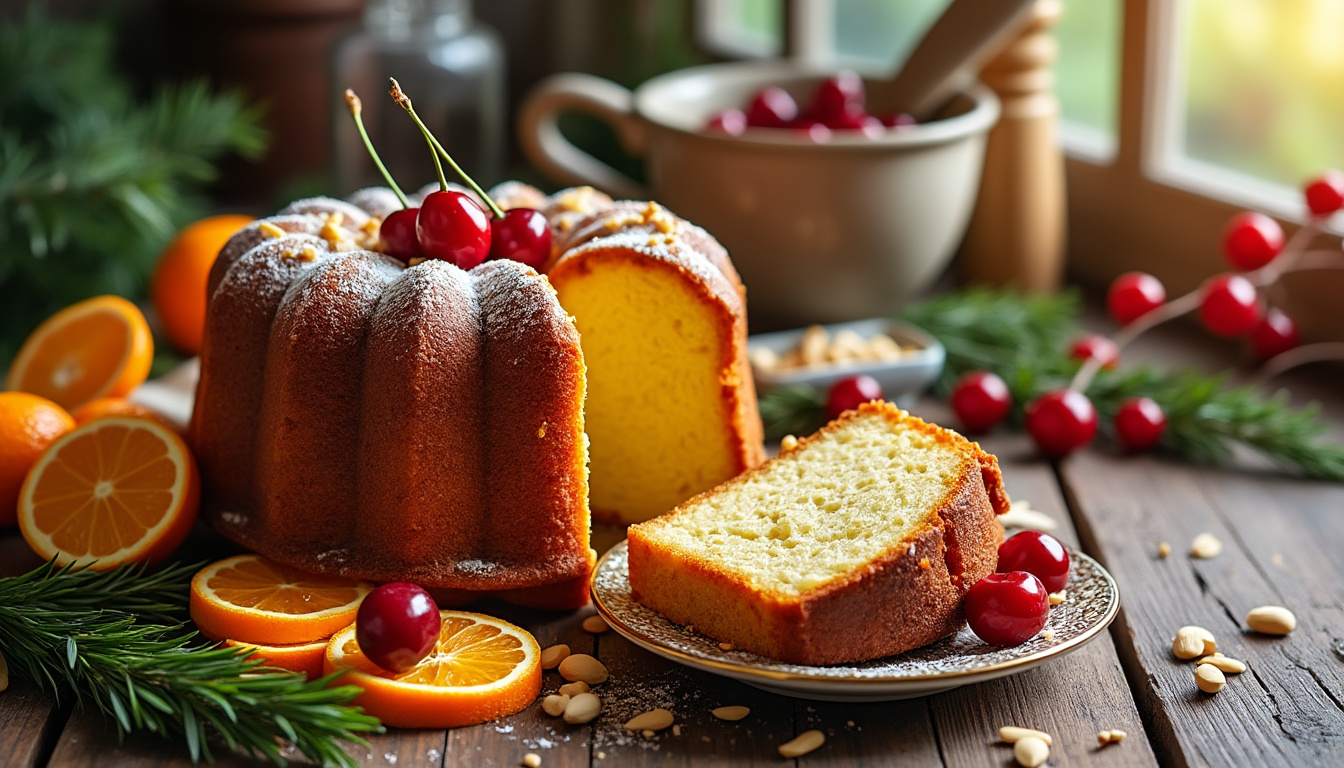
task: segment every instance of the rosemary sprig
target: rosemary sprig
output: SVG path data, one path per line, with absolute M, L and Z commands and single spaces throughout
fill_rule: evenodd
M 267 669 L 251 653 L 207 644 L 175 619 L 182 615 L 191 568 L 178 566 L 151 575 L 129 565 L 104 573 L 47 564 L 25 575 L 0 580 L 0 644 L 12 669 L 56 695 L 71 692 L 81 706 L 93 705 L 116 722 L 120 735 L 142 729 L 185 742 L 192 760 L 213 760 L 208 737 L 217 736 L 231 749 L 270 759 L 275 765 L 285 765 L 280 739 L 290 741 L 305 757 L 324 765 L 353 766 L 357 763 L 340 747 L 340 740 L 364 743 L 357 734 L 382 730 L 377 720 L 345 704 L 361 692 L 354 686 L 329 687 L 331 677 L 309 682 L 300 674 Z
M 1123 371 L 1100 371 L 1087 390 L 1104 426 L 1110 425 L 1123 399 L 1147 395 L 1162 407 L 1169 421 L 1160 447 L 1193 462 L 1221 465 L 1233 457 L 1235 444 L 1241 444 L 1269 458 L 1283 468 L 1313 478 L 1344 482 L 1344 447 L 1319 440 L 1327 426 L 1317 418 L 1318 407 L 1293 408 L 1285 391 L 1266 396 L 1250 386 L 1229 387 L 1225 376 L 1191 371 L 1165 371 L 1146 365 Z M 1051 296 L 1027 296 L 1014 291 L 976 288 L 940 296 L 910 307 L 901 317 L 927 331 L 947 348 L 947 361 L 936 388 L 945 397 L 957 377 L 970 370 L 989 370 L 1002 377 L 1013 393 L 1013 422 L 1020 422 L 1024 405 L 1046 391 L 1065 386 L 1080 366 L 1067 355 L 1068 343 L 1079 334 L 1077 294 L 1067 292 Z M 763 392 L 760 407 L 768 438 L 809 433 L 825 422 L 819 407 L 821 393 L 808 393 L 794 387 Z

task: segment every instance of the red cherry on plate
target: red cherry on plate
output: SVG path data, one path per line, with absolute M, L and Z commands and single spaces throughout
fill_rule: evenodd
M 1238 270 L 1253 270 L 1264 266 L 1274 259 L 1284 246 L 1284 234 L 1278 223 L 1273 219 L 1261 213 L 1248 211 L 1236 215 L 1229 223 L 1225 232 L 1223 245 L 1226 258 Z
M 748 125 L 746 114 L 737 108 L 730 108 L 714 115 L 706 122 L 705 131 L 711 133 L 716 132 L 725 133 L 732 136 L 739 136 L 747 129 Z
M 1025 571 L 990 574 L 974 584 L 968 591 L 965 600 L 965 612 L 970 629 L 986 643 L 999 646 L 1016 646 L 1032 638 L 1046 625 L 1049 611 L 1048 592 L 1038 577 Z
M 949 399 L 951 408 L 964 429 L 971 434 L 986 432 L 1002 421 L 1011 408 L 1011 393 L 1005 382 L 994 373 L 983 371 L 972 371 L 961 375 L 954 386 Z
M 528 208 L 514 208 L 505 212 L 504 218 L 491 219 L 491 237 L 490 258 L 518 261 L 539 271 L 550 256 L 552 236 L 547 219 L 539 211 Z
M 1300 342 L 1299 330 L 1292 318 L 1277 308 L 1270 308 L 1251 333 L 1251 347 L 1257 359 L 1265 361 L 1297 346 Z
M 1037 531 L 1023 531 L 1005 540 L 999 547 L 997 573 L 1024 571 L 1036 576 L 1048 592 L 1057 592 L 1065 588 L 1068 580 L 1070 559 L 1068 553 L 1060 542 L 1049 534 Z
M 1258 292 L 1253 284 L 1244 277 L 1234 274 L 1224 274 L 1211 277 L 1203 286 L 1198 314 L 1203 326 L 1213 335 L 1225 338 L 1231 338 L 1245 335 L 1254 330 L 1262 315 L 1262 306 Z
M 1093 358 L 1098 358 L 1103 368 L 1110 370 L 1115 368 L 1119 359 L 1119 350 L 1114 341 L 1107 337 L 1093 333 L 1086 333 L 1074 341 L 1070 349 L 1070 357 L 1083 362 Z
M 798 115 L 798 107 L 792 96 L 779 87 L 771 86 L 763 89 L 754 96 L 746 111 L 747 125 L 751 127 L 766 128 L 786 128 Z
M 825 115 L 820 121 L 828 128 L 835 131 L 859 131 L 864 130 L 868 123 L 869 116 L 861 111 L 849 111 Z
M 1077 391 L 1065 389 L 1046 393 L 1026 406 L 1025 421 L 1027 430 L 1042 453 L 1051 457 L 1062 457 L 1088 444 L 1095 435 L 1097 428 L 1097 414 L 1089 398 Z
M 416 232 L 416 223 L 420 208 L 409 207 L 390 213 L 380 225 L 379 234 L 383 252 L 405 262 L 422 255 Z
M 918 124 L 915 117 L 908 113 L 893 113 L 879 117 L 880 121 L 885 127 L 892 128 L 907 128 Z
M 805 122 L 792 126 L 796 134 L 814 143 L 823 143 L 830 140 L 832 133 L 828 127 L 819 122 Z
M 826 408 L 828 418 L 833 419 L 838 418 L 843 412 L 856 409 L 863 403 L 875 400 L 882 400 L 884 395 L 880 384 L 870 376 L 861 374 L 839 380 L 829 390 Z
M 1326 216 L 1334 213 L 1344 208 L 1344 172 L 1337 170 L 1327 170 L 1320 176 L 1309 182 L 1304 190 L 1304 196 L 1309 210 L 1316 216 Z
M 403 672 L 413 667 L 426 657 L 433 648 L 439 636 L 441 621 L 439 610 L 433 599 L 422 587 L 406 582 L 394 582 L 377 587 L 362 600 L 356 616 L 356 640 L 363 654 L 380 667 L 393 672 Z
M 1166 298 L 1164 286 L 1157 278 L 1149 274 L 1140 272 L 1131 272 L 1119 276 L 1110 286 L 1107 297 L 1107 306 L 1109 314 L 1117 324 L 1126 325 L 1164 304 Z
M 1156 446 L 1160 441 L 1166 427 L 1167 421 L 1163 410 L 1158 403 L 1147 397 L 1127 398 L 1118 408 L 1115 418 L 1116 433 L 1121 443 L 1131 451 L 1146 451 Z
M 424 257 L 448 261 L 463 269 L 471 269 L 483 262 L 491 251 L 491 229 L 489 215 L 466 194 L 454 190 L 433 192 L 423 199 L 416 223 L 417 237 Z
M 814 114 L 829 125 L 831 119 L 848 113 L 863 114 L 865 99 L 864 81 L 852 70 L 843 70 L 821 82 L 816 90 L 810 110 Z

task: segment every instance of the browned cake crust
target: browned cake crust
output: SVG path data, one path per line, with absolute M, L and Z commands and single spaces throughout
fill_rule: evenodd
M 995 458 L 957 434 L 922 421 L 887 403 L 870 403 L 848 413 L 813 436 L 799 441 L 798 451 L 823 433 L 833 432 L 858 415 L 876 413 L 907 428 L 922 431 L 962 455 L 962 470 L 927 519 L 903 544 L 845 577 L 786 601 L 762 592 L 716 563 L 664 549 L 648 535 L 691 506 L 706 501 L 746 477 L 742 476 L 692 499 L 661 518 L 628 529 L 630 581 L 635 598 L 673 620 L 742 649 L 793 663 L 815 665 L 846 663 L 897 654 L 934 642 L 964 626 L 963 599 L 967 587 L 995 570 L 1002 529 L 995 518 L 1009 506 Z M 773 461 L 790 461 L 787 450 Z
M 377 581 L 410 580 L 438 590 L 457 604 L 492 593 L 528 605 L 562 610 L 587 603 L 585 582 L 595 560 L 589 545 L 586 458 L 583 433 L 584 366 L 577 333 L 544 277 L 518 262 L 491 262 L 468 273 L 436 260 L 409 267 L 372 251 L 330 251 L 331 241 L 309 234 L 330 223 L 317 203 L 308 203 L 299 214 L 279 219 L 286 234 L 255 225 L 239 233 L 225 248 L 212 279 L 197 401 L 190 432 L 207 490 L 205 516 L 219 531 L 255 551 L 301 569 Z

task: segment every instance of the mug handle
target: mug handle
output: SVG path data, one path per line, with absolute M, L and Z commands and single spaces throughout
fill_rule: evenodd
M 564 137 L 558 127 L 558 116 L 565 111 L 585 112 L 613 127 L 624 150 L 637 157 L 644 152 L 645 128 L 643 121 L 634 113 L 632 92 L 615 83 L 589 74 L 561 73 L 550 77 L 540 83 L 526 98 L 520 110 L 518 129 L 520 142 L 527 159 L 555 181 L 571 185 L 592 185 L 618 198 L 649 199 L 647 188 L 575 146 Z

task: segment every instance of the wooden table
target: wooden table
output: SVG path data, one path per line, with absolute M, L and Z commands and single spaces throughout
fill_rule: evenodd
M 1039 460 L 1023 436 L 999 432 L 981 442 L 1001 461 L 1009 492 L 1058 521 L 1056 535 L 1098 558 L 1116 576 L 1123 607 L 1111 630 L 1076 652 L 1029 672 L 913 701 L 856 705 L 805 701 L 768 694 L 739 683 L 684 669 L 640 650 L 614 633 L 590 636 L 579 625 L 589 611 L 558 617 L 496 605 L 487 608 L 530 629 L 543 646 L 562 641 L 605 662 L 613 679 L 599 688 L 605 711 L 592 725 L 569 726 L 542 713 L 538 704 L 508 719 L 453 731 L 392 731 L 351 752 L 368 766 L 517 766 L 529 751 L 541 756 L 543 766 L 751 766 L 787 764 L 775 748 L 804 730 L 818 727 L 828 735 L 824 747 L 796 761 L 798 766 L 1000 766 L 1013 764 L 1011 750 L 997 741 L 998 726 L 1012 724 L 1045 729 L 1056 739 L 1050 765 L 1125 766 L 1344 766 L 1344 486 L 1290 479 L 1249 465 L 1232 470 L 1198 468 L 1161 456 L 1128 457 L 1097 446 L 1056 465 Z M 0 765 L 8 768 L 98 766 L 188 766 L 181 750 L 145 736 L 121 744 L 97 716 L 57 705 L 21 680 L 0 696 Z M 1206 626 L 1218 637 L 1220 649 L 1250 665 L 1215 696 L 1202 695 L 1194 685 L 1192 664 L 1171 657 L 1170 638 L 1185 623 Z M 1226 364 L 1228 351 L 1178 329 L 1147 343 L 1140 354 L 1209 367 Z M 1344 388 L 1338 368 L 1292 379 L 1295 400 L 1323 399 L 1335 440 L 1344 439 Z M 1249 634 L 1242 619 L 1249 607 L 1282 604 L 1296 612 L 1300 627 L 1286 639 Z M 673 710 L 679 727 L 649 738 L 627 734 L 620 725 L 649 702 Z M 11 573 L 35 564 L 16 535 L 0 535 L 0 569 Z M 1185 554 L 1192 538 L 1210 531 L 1226 545 L 1217 559 L 1195 560 Z M 709 710 L 722 705 L 746 705 L 752 714 L 736 724 L 715 720 Z M 1124 729 L 1128 739 L 1099 749 L 1095 734 L 1106 729 Z M 917 410 L 930 419 L 945 420 L 943 407 L 928 401 Z M 551 692 L 563 681 L 549 671 L 544 688 Z M 221 765 L 261 765 L 230 755 Z M 1169 558 L 1157 555 L 1163 540 L 1173 547 Z M 607 546 L 620 537 L 604 532 Z

